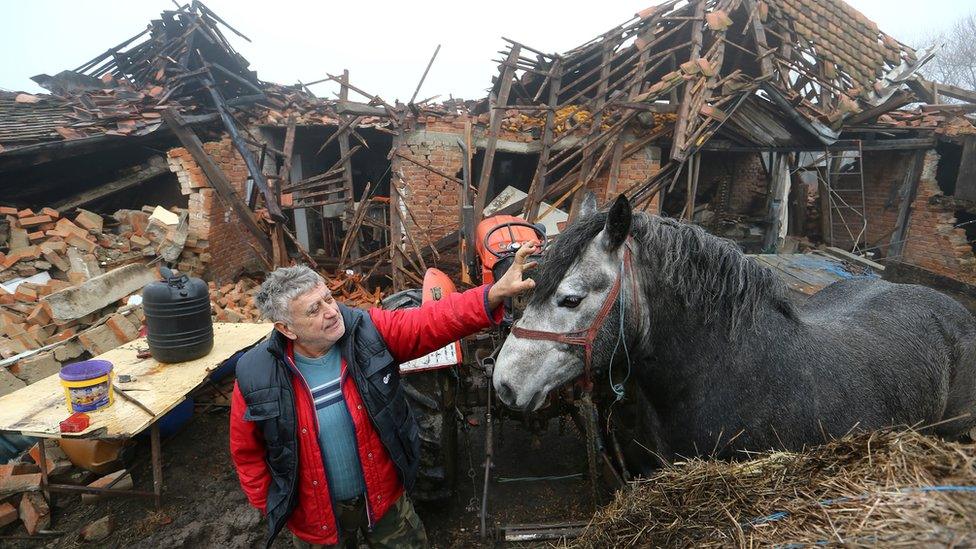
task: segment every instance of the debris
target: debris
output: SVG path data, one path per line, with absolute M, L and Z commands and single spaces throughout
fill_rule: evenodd
M 51 520 L 50 509 L 43 495 L 37 492 L 28 492 L 22 497 L 19 509 L 19 515 L 24 524 L 29 535 L 35 535 L 41 530 L 45 530 L 49 528 Z
M 133 487 L 133 482 L 131 476 L 127 470 L 123 469 L 104 476 L 88 484 L 89 488 L 109 488 L 123 490 L 131 490 Z M 100 494 L 92 494 L 85 493 L 81 495 L 82 503 L 91 504 L 101 500 L 104 496 Z
M 0 503 L 0 528 L 14 522 L 19 518 L 17 510 L 11 503 Z
M 103 540 L 109 536 L 114 530 L 116 526 L 116 522 L 114 516 L 110 515 L 106 515 L 100 519 L 85 526 L 80 532 L 80 537 L 83 541 L 90 542 L 94 542 Z
M 130 264 L 91 279 L 78 286 L 62 290 L 44 297 L 43 301 L 49 305 L 54 318 L 60 320 L 74 320 L 85 316 L 140 290 L 143 286 L 159 279 L 157 272 L 141 264 Z

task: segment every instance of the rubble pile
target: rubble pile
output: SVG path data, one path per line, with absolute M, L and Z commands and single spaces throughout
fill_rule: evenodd
M 101 354 L 138 337 L 144 321 L 141 305 L 127 305 L 129 296 L 139 292 L 145 282 L 158 277 L 153 270 L 140 266 L 158 259 L 176 264 L 181 271 L 200 276 L 210 260 L 207 243 L 188 234 L 188 212 L 177 209 L 178 213 L 159 208 L 146 207 L 141 210 L 119 210 L 109 219 L 82 208 L 70 216 L 46 207 L 37 211 L 0 206 L 0 329 L 0 359 L 20 358 L 0 368 L 0 395 L 58 372 L 63 363 Z M 86 305 L 84 309 L 59 313 L 51 307 L 66 292 L 81 288 L 94 279 L 123 271 L 130 264 L 139 276 L 127 286 L 114 283 L 110 278 L 104 282 L 114 291 L 102 302 Z

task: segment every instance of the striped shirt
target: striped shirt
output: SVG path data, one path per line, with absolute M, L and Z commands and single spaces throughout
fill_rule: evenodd
M 322 357 L 311 359 L 295 353 L 295 363 L 311 390 L 319 425 L 318 436 L 329 486 L 333 500 L 340 501 L 354 498 L 362 494 L 365 488 L 354 427 L 342 393 L 341 384 L 341 358 L 337 347 L 334 347 Z

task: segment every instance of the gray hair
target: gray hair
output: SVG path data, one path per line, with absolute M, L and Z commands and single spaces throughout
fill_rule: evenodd
M 287 323 L 291 321 L 289 306 L 292 300 L 326 282 L 322 276 L 307 266 L 282 267 L 273 271 L 262 284 L 259 291 L 255 297 L 255 302 L 263 317 L 274 322 L 280 322 Z

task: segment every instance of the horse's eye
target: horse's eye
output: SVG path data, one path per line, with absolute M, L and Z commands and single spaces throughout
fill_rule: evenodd
M 576 308 L 581 302 L 583 298 L 582 296 L 575 296 L 569 295 L 560 299 L 558 303 L 560 307 L 572 308 Z

